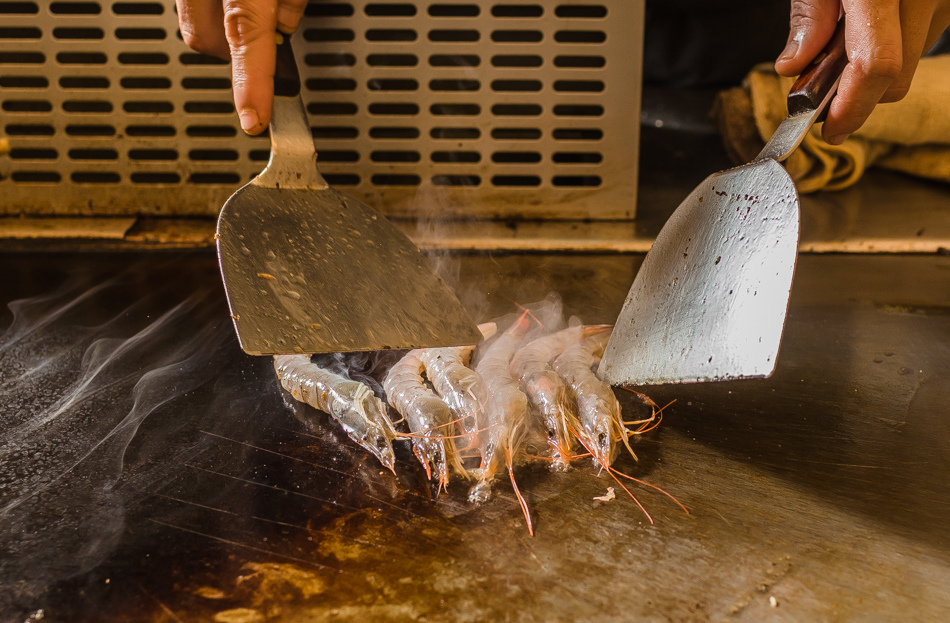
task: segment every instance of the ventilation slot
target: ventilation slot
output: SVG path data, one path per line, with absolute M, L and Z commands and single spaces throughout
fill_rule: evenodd
M 173 104 L 169 102 L 159 101 L 128 101 L 123 104 L 123 110 L 128 113 L 137 114 L 154 114 L 171 113 L 175 110 Z
M 431 30 L 428 35 L 429 40 L 433 42 L 445 42 L 464 43 L 477 42 L 480 38 L 480 33 L 476 30 L 449 30 Z
M 375 151 L 370 154 L 370 158 L 373 162 L 394 163 L 415 163 L 420 161 L 421 157 L 419 153 L 415 151 Z
M 469 67 L 474 68 L 479 66 L 481 61 L 480 57 L 476 55 L 432 55 L 429 59 L 430 65 L 434 67 Z
M 0 2 L 0 15 L 34 15 L 38 13 L 39 9 L 36 3 L 32 2 Z
M 309 114 L 320 116 L 351 115 L 357 114 L 359 108 L 356 104 L 349 102 L 313 102 L 307 105 L 307 110 Z
M 428 14 L 433 17 L 477 17 L 480 13 L 480 9 L 477 5 L 471 4 L 463 5 L 441 4 L 434 4 L 429 6 L 428 10 Z
M 119 2 L 112 5 L 112 11 L 117 15 L 161 15 L 165 12 L 162 4 L 155 2 L 137 2 L 133 3 L 127 2 Z
M 14 148 L 9 153 L 9 157 L 14 160 L 54 160 L 58 158 L 58 153 L 55 149 L 41 148 Z
M 418 115 L 420 110 L 418 105 L 413 103 L 372 103 L 368 108 L 369 114 L 384 116 L 413 116 Z
M 107 63 L 107 55 L 97 52 L 61 52 L 56 55 L 56 61 L 61 64 L 68 65 L 102 65 Z
M 174 161 L 178 159 L 179 155 L 176 150 L 164 149 L 139 149 L 135 150 L 130 150 L 128 156 L 130 160 L 151 161 Z
M 171 172 L 136 172 L 131 174 L 130 179 L 135 184 L 171 185 L 179 184 L 181 180 L 181 176 L 177 173 Z
M 14 65 L 23 64 L 42 64 L 46 62 L 46 58 L 44 54 L 40 52 L 26 52 L 0 51 L 0 64 L 10 64 Z
M 579 19 L 601 19 L 607 16 L 607 7 L 598 5 L 560 5 L 555 10 L 555 15 L 560 18 Z
M 366 5 L 364 11 L 367 16 L 378 17 L 411 17 L 416 15 L 417 10 L 414 4 L 389 4 L 375 3 Z
M 306 6 L 305 15 L 309 17 L 318 17 L 322 18 L 337 17 L 349 17 L 354 14 L 354 10 L 351 4 L 333 3 L 311 3 Z
M 496 67 L 527 68 L 534 68 L 541 67 L 543 63 L 542 57 L 537 55 L 496 55 L 492 57 L 492 65 Z
M 493 41 L 499 43 L 537 43 L 543 41 L 543 34 L 541 31 L 529 30 L 497 30 L 492 32 L 491 36 Z
M 598 176 L 555 176 L 552 180 L 552 184 L 555 186 L 578 187 L 596 187 L 601 185 L 603 180 Z
M 541 178 L 533 175 L 495 175 L 491 181 L 494 186 L 505 187 L 536 187 L 541 185 Z
M 466 103 L 447 103 L 443 104 L 433 104 L 430 108 L 430 114 L 438 116 L 478 116 L 481 112 L 481 108 L 478 104 Z
M 92 172 L 75 172 L 71 174 L 70 179 L 77 184 L 118 184 L 121 180 L 119 173 L 109 172 L 102 172 L 94 171 Z
M 166 38 L 166 33 L 164 29 L 156 28 L 117 28 L 115 31 L 115 37 L 120 40 L 162 40 Z
M 473 164 L 481 161 L 481 153 L 473 151 L 436 151 L 431 154 L 431 161 L 438 163 L 458 163 Z
M 193 101 L 184 103 L 184 109 L 186 113 L 195 114 L 230 114 L 235 111 L 234 106 L 230 101 L 219 102 L 209 101 Z
M 54 14 L 69 15 L 97 15 L 101 13 L 101 9 L 98 3 L 88 2 L 54 2 L 49 5 L 50 12 Z
M 582 31 L 566 30 L 555 33 L 555 40 L 559 43 L 582 44 L 599 44 L 606 41 L 606 33 L 602 31 Z
M 377 174 L 372 176 L 371 181 L 374 185 L 381 186 L 417 186 L 421 183 L 421 179 L 418 175 L 412 174 Z
M 495 5 L 491 10 L 493 17 L 506 18 L 537 18 L 543 16 L 543 8 L 538 5 Z
M 63 112 L 74 113 L 106 114 L 113 111 L 113 106 L 111 102 L 105 101 L 69 100 L 62 103 Z
M 118 152 L 112 149 L 73 149 L 68 152 L 69 158 L 75 160 L 95 160 L 110 161 L 118 159 Z
M 537 152 L 495 152 L 492 156 L 492 161 L 501 164 L 535 164 L 541 162 L 542 158 L 541 154 Z
M 418 36 L 415 30 L 407 29 L 370 29 L 366 31 L 365 36 L 368 41 L 381 42 L 413 42 L 417 40 Z
M 356 58 L 353 54 L 343 53 L 332 54 L 309 54 L 305 56 L 305 64 L 310 66 L 325 67 L 353 67 L 356 63 Z
M 14 182 L 27 183 L 57 183 L 61 181 L 61 175 L 54 171 L 15 171 L 11 174 L 11 178 Z
M 2 105 L 3 110 L 8 112 L 29 113 L 42 113 L 51 112 L 53 107 L 50 102 L 43 100 L 5 100 Z
M 418 65 L 418 56 L 411 54 L 369 54 L 366 60 L 369 66 L 378 67 L 413 67 Z
M 176 129 L 174 126 L 162 125 L 130 125 L 126 127 L 126 135 L 132 137 L 174 137 L 176 134 Z
M 436 186 L 467 186 L 472 187 L 481 185 L 481 177 L 474 175 L 434 175 L 431 182 Z

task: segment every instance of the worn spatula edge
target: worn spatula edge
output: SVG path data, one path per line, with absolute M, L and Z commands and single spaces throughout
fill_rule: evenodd
M 300 83 L 288 37 L 278 47 L 274 105 L 270 129 L 271 159 L 264 171 L 227 200 L 218 219 L 217 250 L 228 303 L 242 350 L 254 355 L 364 351 L 477 344 L 482 335 L 452 291 L 435 272 L 427 259 L 405 234 L 379 214 L 357 200 L 331 188 L 319 174 L 309 124 L 299 93 Z
M 844 48 L 844 22 L 843 18 L 827 48 L 793 86 L 788 100 L 790 113 L 756 159 L 750 164 L 709 176 L 682 202 L 661 231 L 636 276 L 597 371 L 600 378 L 613 385 L 636 385 L 719 381 L 769 377 L 775 370 L 788 308 L 800 229 L 798 189 L 780 164 L 797 147 L 810 127 L 822 116 L 833 97 L 847 60 Z

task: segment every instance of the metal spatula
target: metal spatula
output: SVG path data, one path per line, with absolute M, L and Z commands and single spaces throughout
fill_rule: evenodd
M 680 204 L 660 233 L 637 274 L 607 346 L 597 374 L 612 385 L 632 385 L 697 382 L 770 376 L 774 370 L 788 305 L 799 240 L 799 197 L 793 182 L 779 162 L 790 156 L 825 110 L 833 96 L 847 59 L 844 47 L 844 20 L 825 50 L 797 80 L 788 98 L 788 115 L 753 163 L 709 176 Z
M 318 171 L 311 132 L 300 94 L 300 80 L 288 36 L 278 47 L 274 105 L 270 127 L 271 159 L 261 174 L 229 198 L 220 214 L 217 230 L 217 247 L 224 285 L 241 348 L 253 355 L 336 352 L 465 345 L 479 343 L 482 334 L 445 283 L 435 274 L 418 248 L 384 217 L 357 200 L 329 187 Z

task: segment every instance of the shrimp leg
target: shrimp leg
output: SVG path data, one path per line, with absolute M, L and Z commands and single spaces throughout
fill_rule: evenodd
M 437 473 L 440 490 L 449 484 L 449 461 L 464 475 L 465 471 L 459 459 L 452 439 L 445 439 L 451 436 L 454 416 L 448 406 L 424 384 L 422 374 L 424 366 L 420 357 L 422 350 L 413 350 L 397 362 L 389 371 L 383 382 L 388 401 L 407 421 L 411 431 L 413 451 L 426 470 L 427 474 L 431 480 L 433 472 Z
M 282 386 L 295 398 L 331 415 L 352 440 L 377 457 L 385 467 L 394 472 L 395 458 L 392 447 L 392 440 L 398 436 L 386 413 L 386 405 L 377 398 L 367 385 L 344 377 L 311 363 L 309 355 L 276 355 L 274 359 L 276 372 Z
M 574 437 L 570 431 L 579 429 L 577 408 L 569 383 L 555 372 L 549 363 L 566 349 L 590 336 L 607 330 L 605 325 L 571 327 L 533 340 L 518 350 L 511 361 L 511 373 L 518 378 L 531 404 L 542 417 L 553 459 L 551 469 L 566 470 L 573 456 Z

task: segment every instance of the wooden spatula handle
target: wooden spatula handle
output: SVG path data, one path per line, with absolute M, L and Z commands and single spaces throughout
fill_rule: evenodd
M 845 20 L 843 16 L 839 21 L 836 29 L 831 39 L 822 52 L 813 60 L 811 65 L 801 74 L 793 85 L 787 99 L 788 111 L 790 115 L 804 114 L 816 110 L 824 100 L 829 91 L 833 88 L 848 62 L 845 46 Z
M 301 83 L 295 57 L 290 42 L 291 36 L 277 32 L 278 41 L 274 82 L 274 96 L 296 97 L 300 93 Z

